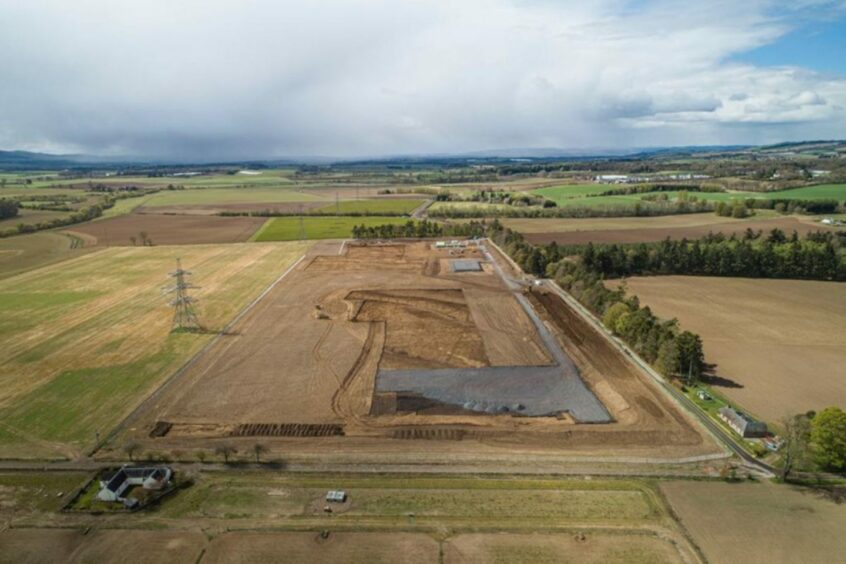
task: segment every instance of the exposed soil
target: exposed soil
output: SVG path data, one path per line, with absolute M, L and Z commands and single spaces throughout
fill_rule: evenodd
M 593 230 L 573 231 L 568 230 L 538 233 L 525 233 L 526 240 L 535 244 L 546 244 L 554 241 L 561 245 L 596 243 L 633 243 L 662 241 L 668 237 L 674 239 L 700 239 L 712 232 L 728 235 L 744 233 L 747 229 L 767 231 L 778 228 L 789 234 L 796 231 L 801 235 L 811 232 L 832 229 L 809 221 L 802 221 L 794 217 L 770 219 L 738 221 L 729 223 L 715 222 L 711 224 L 655 228 L 597 229 Z
M 382 357 L 379 365 L 381 369 L 416 368 L 479 367 L 488 365 L 481 336 L 474 323 L 461 289 L 447 290 L 354 291 L 347 295 L 346 300 L 353 302 L 356 313 L 352 321 L 381 322 L 386 323 L 386 337 Z
M 88 532 L 81 529 L 13 529 L 0 532 L 0 562 L 6 563 L 37 562 L 114 562 L 129 561 L 148 564 L 195 562 L 206 544 L 206 537 L 198 531 L 160 530 L 95 530 Z
M 656 536 L 624 534 L 600 534 L 590 531 L 586 533 L 562 534 L 529 533 L 465 534 L 449 539 L 445 542 L 443 563 L 447 564 L 466 563 L 471 562 L 481 564 L 505 562 L 535 564 L 566 562 L 595 563 L 617 562 L 656 563 L 663 562 L 667 563 L 681 561 L 679 551 L 666 539 L 661 539 Z
M 369 562 L 432 563 L 438 561 L 439 544 L 429 536 L 422 534 L 392 532 L 380 533 L 360 533 L 332 532 L 324 539 L 318 532 L 283 532 L 261 533 L 238 532 L 226 534 L 211 541 L 208 551 L 203 559 L 203 563 L 271 563 L 278 562 L 301 563 L 326 562 L 348 563 Z
M 715 364 L 715 378 L 711 381 L 723 393 L 757 416 L 774 423 L 786 416 L 835 405 L 846 406 L 846 379 L 842 377 L 846 360 L 846 284 L 834 282 L 668 276 L 627 279 L 629 293 L 636 295 L 658 315 L 667 319 L 678 318 L 682 327 L 701 335 L 707 362 Z
M 139 207 L 134 210 L 135 214 L 172 215 L 215 215 L 223 211 L 238 212 L 259 212 L 268 211 L 274 213 L 305 213 L 310 210 L 327 206 L 331 201 L 309 201 L 307 202 L 281 202 L 259 203 L 232 203 L 200 204 L 165 206 Z
M 841 562 L 846 551 L 846 537 L 842 533 L 846 528 L 846 506 L 825 498 L 813 489 L 766 483 L 738 483 L 685 481 L 681 482 L 662 482 L 660 487 L 681 523 L 704 553 L 709 562 L 720 563 L 753 562 Z
M 686 455 L 714 452 L 714 447 L 604 339 L 554 296 L 539 296 L 535 302 L 558 333 L 565 352 L 575 361 L 591 389 L 613 414 L 613 424 L 578 425 L 570 417 L 517 417 L 507 414 L 479 414 L 402 394 L 374 398 L 376 374 L 380 367 L 413 368 L 550 365 L 551 359 L 532 321 L 493 269 L 461 274 L 430 266 L 458 257 L 447 250 L 434 250 L 430 243 L 315 245 L 310 255 L 233 328 L 231 334 L 220 338 L 153 404 L 148 405 L 130 435 L 156 449 L 209 447 L 209 440 L 230 437 L 239 424 L 331 424 L 343 426 L 343 436 L 272 439 L 289 442 L 284 448 L 299 451 L 326 448 L 335 453 L 412 452 L 421 448 L 450 452 L 445 443 L 462 441 L 461 451 L 512 452 L 516 450 L 600 452 L 649 452 Z M 158 420 L 174 423 L 171 431 L 163 438 L 152 439 L 147 436 Z M 429 439 L 419 446 L 415 441 L 384 441 L 388 438 Z M 466 250 L 462 255 L 485 259 L 476 250 Z
M 154 245 L 200 244 L 245 242 L 265 223 L 266 218 L 256 217 L 229 217 L 186 215 L 138 214 L 134 213 L 78 225 L 66 231 L 72 234 L 76 233 L 89 237 L 95 237 L 98 246 L 134 246 L 131 237 L 136 237 L 136 245 L 142 245 L 140 233 L 145 232 Z

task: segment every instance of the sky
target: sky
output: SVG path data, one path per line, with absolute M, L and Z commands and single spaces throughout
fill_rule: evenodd
M 0 149 L 199 161 L 321 156 L 344 158 L 542 148 L 586 151 L 686 145 L 757 144 L 846 137 L 846 0 L 591 0 L 313 0 L 308 2 L 281 0 L 0 0 Z

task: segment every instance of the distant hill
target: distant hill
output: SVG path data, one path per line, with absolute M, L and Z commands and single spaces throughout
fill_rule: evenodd
M 84 161 L 79 156 L 71 155 L 55 155 L 42 153 L 23 151 L 0 151 L 0 169 L 29 170 L 43 168 L 61 168 L 77 165 Z
M 151 167 L 224 166 L 236 166 L 241 165 L 260 166 L 325 165 L 333 164 L 350 165 L 383 165 L 390 164 L 413 165 L 462 165 L 486 163 L 494 164 L 510 161 L 569 161 L 605 159 L 613 160 L 668 159 L 689 156 L 695 158 L 705 158 L 741 156 L 764 158 L 788 158 L 799 155 L 814 157 L 846 156 L 846 140 L 816 140 L 814 141 L 788 142 L 765 146 L 733 145 L 661 147 L 620 149 L 602 148 L 574 149 L 540 148 L 518 148 L 452 153 L 395 155 L 353 159 L 340 159 L 328 157 L 305 156 L 274 159 L 256 159 L 245 161 L 177 162 L 167 159 L 135 159 L 94 156 L 90 155 L 61 155 L 24 151 L 0 151 L 0 170 L 28 170 L 74 168 L 79 169 L 94 169 L 109 166 Z

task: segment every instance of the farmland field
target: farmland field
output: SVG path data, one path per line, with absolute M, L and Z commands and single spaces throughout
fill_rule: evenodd
M 51 515 L 43 513 L 84 478 L 77 473 L 61 477 L 41 475 L 0 474 L 0 487 L 6 487 L 12 514 L 24 516 L 31 507 L 26 494 L 50 492 L 50 499 L 30 515 L 26 525 L 0 531 L 0 562 L 110 560 L 121 550 L 133 549 L 133 557 L 160 562 L 324 562 L 513 562 L 529 564 L 566 561 L 627 563 L 690 562 L 694 553 L 657 491 L 657 484 L 648 481 L 599 478 L 591 481 L 553 477 L 504 477 L 404 474 L 341 474 L 266 472 L 246 469 L 195 473 L 193 486 L 164 501 L 153 515 L 140 512 L 122 515 L 119 523 L 102 522 L 94 530 L 49 528 Z M 326 490 L 342 486 L 349 500 L 333 506 L 332 514 L 324 512 Z M 202 532 L 192 523 L 204 523 Z
M 613 185 L 573 185 L 538 189 L 533 192 L 555 201 L 561 207 L 577 206 L 582 207 L 601 207 L 605 206 L 633 204 L 644 199 L 644 197 L 665 195 L 671 200 L 680 195 L 678 191 L 659 192 L 598 196 L 601 192 L 624 188 Z M 832 199 L 846 202 L 846 184 L 829 184 L 768 192 L 748 192 L 740 191 L 718 192 L 689 192 L 690 196 L 709 201 L 719 201 L 728 202 L 734 199 Z
M 403 225 L 410 219 L 401 217 L 385 217 L 325 216 L 323 217 L 303 217 L 302 222 L 306 239 L 340 239 L 352 237 L 352 228 L 360 225 L 375 226 L 388 224 Z M 257 241 L 292 241 L 300 239 L 300 229 L 301 221 L 299 217 L 278 217 L 269 220 L 256 234 L 253 239 Z
M 170 334 L 171 310 L 160 289 L 171 281 L 166 274 L 174 268 L 176 258 L 181 256 L 184 266 L 195 271 L 194 282 L 203 288 L 194 293 L 200 300 L 197 313 L 209 329 L 220 329 L 237 311 L 303 253 L 306 247 L 301 244 L 262 245 L 254 244 L 224 246 L 111 248 L 22 274 L 0 281 L 0 304 L 4 314 L 0 322 L 0 453 L 7 456 L 71 456 L 94 441 L 96 431 L 104 434 L 162 380 L 212 337 L 208 334 Z
M 71 212 L 61 211 L 42 210 L 24 209 L 20 209 L 18 215 L 14 217 L 0 219 L 0 230 L 4 230 L 16 227 L 19 223 L 30 224 L 36 224 L 40 222 L 66 218 L 71 214 Z
M 533 191 L 532 193 L 554 201 L 561 206 L 565 199 L 596 195 L 613 188 L 612 186 L 605 184 L 572 184 L 570 185 L 553 186 L 538 189 Z
M 435 202 L 428 210 L 429 213 L 436 216 L 440 213 L 447 212 L 454 210 L 465 212 L 476 212 L 481 217 L 487 214 L 497 215 L 495 212 L 499 211 L 512 209 L 512 206 L 507 204 L 467 201 L 447 201 L 445 202 Z
M 788 190 L 766 193 L 773 198 L 804 199 L 831 199 L 841 201 L 846 201 L 846 184 L 824 184 L 814 186 L 790 189 Z
M 317 209 L 316 211 L 324 213 L 356 213 L 369 215 L 392 214 L 409 214 L 426 201 L 419 199 L 413 199 L 385 198 L 387 199 L 365 200 L 344 200 L 337 203 L 333 203 Z
M 742 223 L 744 220 L 718 216 L 713 213 L 703 213 L 648 217 L 592 218 L 504 218 L 500 220 L 505 226 L 525 234 L 548 233 L 588 232 L 612 230 L 633 230 L 671 228 L 677 228 L 738 223 Z
M 301 202 L 320 201 L 320 197 L 302 192 L 289 187 L 270 188 L 266 187 L 249 187 L 247 188 L 198 188 L 182 190 L 167 190 L 156 193 L 146 198 L 143 205 L 148 208 L 213 204 L 252 203 L 254 204 L 267 203 Z
M 749 219 L 736 219 L 718 216 L 712 213 L 652 217 L 564 219 L 501 219 L 503 224 L 524 234 L 529 242 L 537 244 L 546 244 L 553 241 L 559 244 L 614 243 L 618 244 L 662 241 L 668 237 L 675 239 L 699 239 L 711 233 L 742 234 L 748 229 L 767 232 L 773 229 L 779 229 L 788 234 L 795 231 L 801 235 L 815 231 L 827 231 L 835 229 L 821 224 L 816 219 L 805 216 L 781 216 L 765 213 L 759 213 Z
M 834 282 L 668 276 L 629 278 L 627 282 L 630 293 L 636 295 L 661 318 L 679 318 L 681 326 L 701 335 L 707 362 L 716 363 L 716 374 L 725 385 L 720 391 L 754 414 L 770 422 L 778 422 L 782 417 L 835 405 L 846 406 L 846 379 L 841 377 L 846 360 L 846 284 Z
M 95 242 L 53 231 L 46 231 L 36 233 L 0 239 L 0 279 L 31 269 L 77 256 L 91 251 L 90 245 Z
M 243 216 L 229 217 L 198 215 L 128 214 L 124 215 L 68 227 L 66 233 L 81 235 L 101 246 L 127 246 L 142 245 L 140 233 L 145 232 L 154 245 L 203 244 L 245 242 L 266 222 L 264 218 Z M 135 244 L 131 238 L 135 238 Z
M 661 485 L 661 489 L 683 525 L 712 563 L 760 562 L 836 562 L 846 553 L 846 537 L 842 533 L 846 528 L 846 506 L 822 497 L 819 492 L 769 483 L 669 482 Z

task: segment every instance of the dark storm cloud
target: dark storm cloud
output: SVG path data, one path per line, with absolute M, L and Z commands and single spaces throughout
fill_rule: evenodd
M 0 147 L 193 159 L 253 158 L 292 155 L 350 156 L 540 146 L 570 147 L 723 142 L 726 135 L 742 136 L 736 143 L 788 136 L 828 137 L 845 130 L 846 81 L 794 68 L 757 68 L 730 62 L 730 56 L 775 40 L 789 29 L 772 2 L 710 2 L 705 5 L 676 2 L 468 0 L 460 3 L 371 1 L 275 2 L 181 1 L 110 2 L 105 0 L 4 2 L 0 8 Z M 807 2 L 804 10 L 819 8 L 820 2 Z

